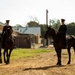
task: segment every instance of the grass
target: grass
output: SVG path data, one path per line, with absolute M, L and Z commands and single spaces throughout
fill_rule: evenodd
M 48 52 L 52 52 L 53 50 L 52 48 L 51 50 L 45 49 L 27 49 L 17 48 L 19 49 L 15 49 L 12 51 L 11 58 L 12 59 L 17 59 L 21 58 L 30 57 L 34 56 L 40 53 Z

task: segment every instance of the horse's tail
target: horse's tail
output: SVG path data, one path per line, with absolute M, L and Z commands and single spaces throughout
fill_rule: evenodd
M 74 55 L 75 53 L 75 38 L 73 38 L 73 45 Z

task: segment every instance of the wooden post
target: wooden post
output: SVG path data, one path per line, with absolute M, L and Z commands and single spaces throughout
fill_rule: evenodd
M 48 9 L 46 9 L 46 24 L 48 27 Z M 46 39 L 46 44 L 48 47 L 48 39 Z
M 48 25 L 48 9 L 46 9 L 46 25 Z
M 48 9 L 46 9 L 46 24 L 48 27 Z M 43 46 L 45 46 L 43 47 L 48 46 L 48 39 L 44 39 Z

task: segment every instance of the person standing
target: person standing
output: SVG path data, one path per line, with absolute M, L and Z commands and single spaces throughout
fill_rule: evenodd
M 65 19 L 61 19 L 61 24 L 58 30 L 58 31 L 60 35 L 62 40 L 63 48 L 66 48 L 66 38 L 67 26 L 65 24 Z

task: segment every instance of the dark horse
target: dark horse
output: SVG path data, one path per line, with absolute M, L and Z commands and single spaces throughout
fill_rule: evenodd
M 14 47 L 14 40 L 12 36 L 12 29 L 8 27 L 5 32 L 4 39 L 5 43 L 4 41 L 4 48 L 3 46 L 4 51 L 3 56 L 4 54 L 4 62 L 7 64 L 11 63 L 10 62 L 10 56 L 12 51 Z M 0 49 L 0 63 L 2 63 L 1 50 L 1 46 Z M 1 39 L 0 38 L 0 47 L 2 43 Z
M 54 43 L 53 44 L 55 48 L 55 50 L 57 54 L 58 60 L 57 65 L 61 65 L 61 52 L 63 48 L 63 46 L 61 38 L 62 38 L 59 33 L 55 31 L 52 27 L 48 27 L 44 37 L 46 38 L 44 39 L 46 39 L 51 36 L 53 39 Z M 67 48 L 66 48 L 68 52 L 69 58 L 68 63 L 66 64 L 70 64 L 71 60 L 71 55 L 70 48 L 73 47 L 75 52 L 75 38 L 73 37 L 69 37 L 71 38 L 67 38 Z

